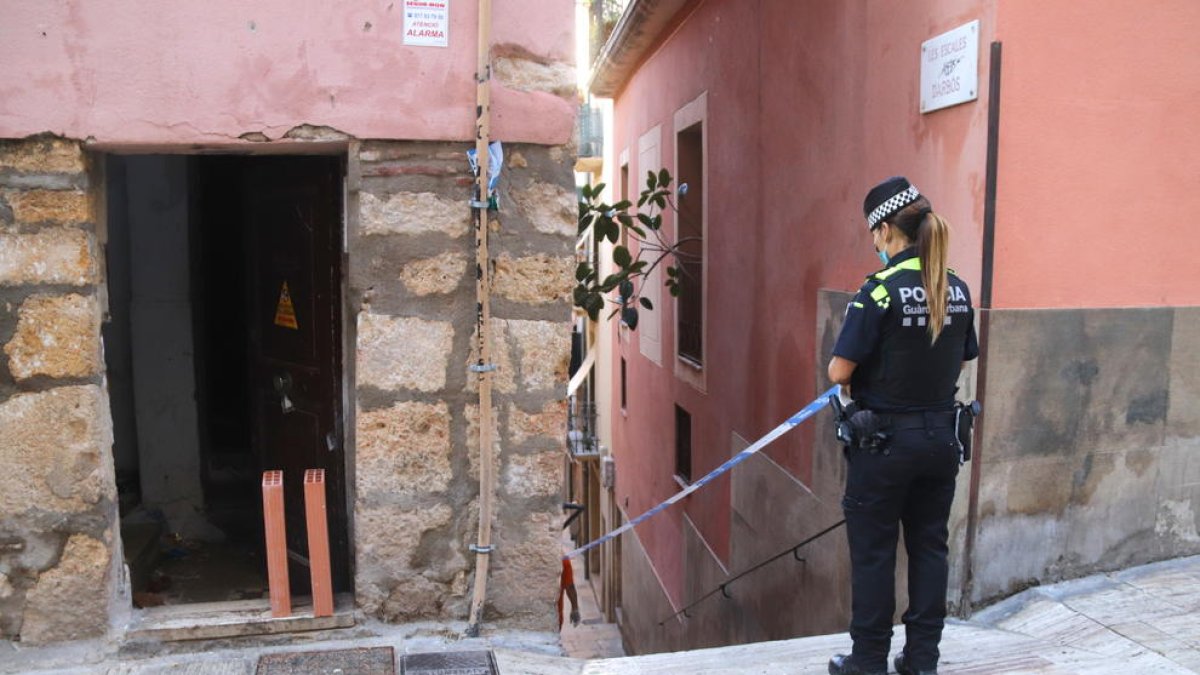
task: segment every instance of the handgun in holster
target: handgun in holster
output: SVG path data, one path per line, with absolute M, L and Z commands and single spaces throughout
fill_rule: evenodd
M 839 396 L 835 394 L 829 397 L 830 404 L 834 411 L 835 419 L 835 435 L 838 441 L 840 442 L 848 449 L 854 446 L 855 442 L 853 431 L 849 424 L 849 419 L 850 413 L 845 405 L 841 401 Z M 856 407 L 856 404 L 852 402 L 851 407 Z
M 881 452 L 888 454 L 887 442 L 890 438 L 886 420 L 872 411 L 860 407 L 856 401 L 845 407 L 837 396 L 831 396 L 830 400 L 835 412 L 835 428 L 837 437 L 844 445 L 846 454 L 855 449 L 862 449 L 874 453 Z
M 976 417 L 980 414 L 982 407 L 978 400 L 967 402 L 955 402 L 955 435 L 959 447 L 960 465 L 970 460 L 972 456 L 973 425 Z

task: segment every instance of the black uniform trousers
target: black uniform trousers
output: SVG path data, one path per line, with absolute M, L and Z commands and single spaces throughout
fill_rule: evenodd
M 906 628 L 905 658 L 912 669 L 935 669 L 940 653 L 938 647 L 944 625 L 948 576 L 947 523 L 953 499 L 959 464 L 958 448 L 953 427 L 953 413 L 918 413 L 895 417 L 885 451 L 849 450 L 846 490 L 843 502 L 852 566 L 852 619 L 850 627 L 854 659 L 864 670 L 886 672 L 895 608 L 895 574 L 898 534 L 902 523 L 908 560 L 908 608 L 902 618 Z

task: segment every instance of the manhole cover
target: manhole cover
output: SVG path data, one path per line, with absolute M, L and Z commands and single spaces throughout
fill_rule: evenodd
M 499 675 L 492 652 L 488 651 L 472 651 L 470 652 L 452 652 L 409 654 L 401 656 L 401 675 Z
M 294 652 L 264 655 L 258 660 L 257 675 L 395 675 L 394 654 L 392 647 L 377 647 L 322 651 Z

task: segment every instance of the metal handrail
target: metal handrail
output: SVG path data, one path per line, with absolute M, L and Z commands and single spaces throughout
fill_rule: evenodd
M 727 587 L 733 582 L 790 553 L 798 560 L 802 562 L 806 560 L 797 555 L 800 548 L 824 536 L 846 523 L 843 519 L 795 545 L 740 572 L 710 591 L 706 593 L 678 611 L 660 621 L 659 626 L 665 625 L 666 621 L 673 619 L 681 614 L 688 618 L 687 611 L 713 595 L 720 593 L 727 598 L 731 598 Z

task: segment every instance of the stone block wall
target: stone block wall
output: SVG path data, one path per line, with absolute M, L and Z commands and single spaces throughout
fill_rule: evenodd
M 112 431 L 104 380 L 100 328 L 103 303 L 99 289 L 102 266 L 96 234 L 96 201 L 90 189 L 85 155 L 77 142 L 45 136 L 21 140 L 0 140 L 0 469 L 0 638 L 36 643 L 100 636 L 107 631 L 114 585 L 113 557 L 116 504 L 111 448 Z
M 993 310 L 991 314 L 984 415 L 982 419 L 978 521 L 969 600 L 977 607 L 1030 586 L 1177 557 L 1200 554 L 1200 369 L 1200 307 L 1157 307 L 1043 310 Z
M 470 600 L 474 559 L 467 547 L 475 541 L 478 523 L 478 392 L 468 365 L 475 361 L 475 251 L 469 200 L 473 182 L 461 144 L 370 141 L 352 146 L 349 171 L 349 308 L 354 324 L 352 376 L 356 395 L 353 485 L 356 597 L 362 610 L 386 621 L 464 620 Z M 576 208 L 569 152 L 557 147 L 509 146 L 500 186 L 501 210 L 491 215 L 490 242 L 493 267 L 492 325 L 496 477 L 493 553 L 485 620 L 490 625 L 553 630 L 559 571 L 563 451 L 566 427 L 565 391 L 570 345 L 570 293 L 573 283 Z

